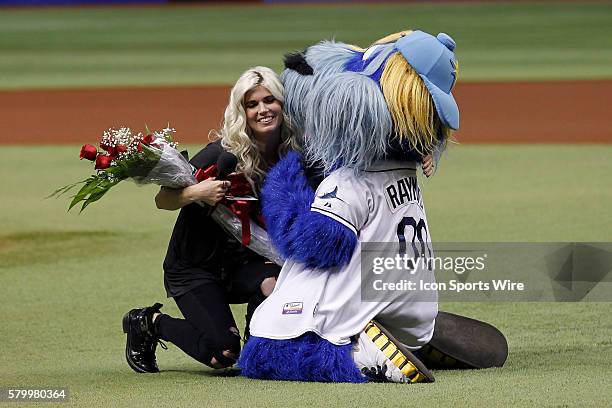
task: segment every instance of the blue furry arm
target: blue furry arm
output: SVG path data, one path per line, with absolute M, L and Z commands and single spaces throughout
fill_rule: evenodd
M 311 211 L 311 205 L 315 197 L 315 193 L 309 185 L 304 173 L 299 154 L 291 151 L 269 171 L 262 190 L 263 210 L 268 233 L 273 243 L 282 256 L 305 264 L 310 267 L 323 268 L 329 268 L 346 265 L 350 260 L 357 244 L 357 237 L 355 233 L 344 225 L 322 214 Z

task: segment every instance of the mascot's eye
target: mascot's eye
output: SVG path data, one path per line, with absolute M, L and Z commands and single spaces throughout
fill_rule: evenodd
M 307 62 L 305 57 L 304 52 L 296 52 L 294 53 L 286 54 L 284 58 L 284 64 L 287 69 L 290 69 L 295 71 L 302 75 L 313 75 L 314 72 L 311 66 Z

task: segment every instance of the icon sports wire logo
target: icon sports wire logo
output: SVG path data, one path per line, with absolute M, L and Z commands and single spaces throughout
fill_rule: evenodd
M 361 250 L 362 301 L 413 301 L 412 297 L 419 296 L 422 301 L 560 301 L 564 302 L 595 301 L 612 302 L 612 242 L 544 242 L 540 243 L 528 242 L 426 243 L 425 252 L 420 244 L 407 238 L 405 247 L 394 243 L 363 242 Z

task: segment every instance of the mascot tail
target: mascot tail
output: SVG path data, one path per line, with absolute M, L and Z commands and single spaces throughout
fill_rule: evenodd
M 251 336 L 242 350 L 238 364 L 242 371 L 242 375 L 251 378 L 277 380 L 329 382 L 348 382 L 357 383 L 366 382 L 367 379 L 356 366 L 352 356 L 353 344 L 339 346 L 331 343 L 312 332 L 308 332 L 297 338 L 285 340 L 276 340 Z
M 508 356 L 508 344 L 504 335 L 495 327 L 487 323 L 455 314 L 440 311 L 436 319 L 433 337 L 430 342 L 417 352 L 418 356 L 430 369 L 479 369 L 503 366 Z

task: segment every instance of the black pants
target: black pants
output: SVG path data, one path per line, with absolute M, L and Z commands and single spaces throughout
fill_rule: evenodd
M 158 317 L 155 322 L 155 328 L 159 337 L 174 344 L 190 356 L 209 367 L 213 357 L 226 366 L 230 366 L 234 362 L 221 354 L 224 350 L 228 350 L 238 356 L 240 349 L 240 334 L 232 330 L 237 326 L 228 304 L 247 303 L 247 327 L 251 316 L 257 307 L 265 298 L 261 292 L 260 286 L 262 281 L 269 277 L 277 277 L 280 270 L 280 266 L 260 260 L 250 262 L 235 269 L 227 281 L 210 282 L 200 285 L 186 293 L 174 298 L 185 319 L 179 319 L 163 314 Z

